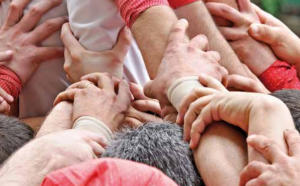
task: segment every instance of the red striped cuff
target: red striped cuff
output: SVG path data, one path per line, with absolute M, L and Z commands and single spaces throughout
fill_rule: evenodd
M 0 87 L 13 97 L 15 101 L 18 98 L 20 93 L 22 89 L 21 81 L 20 79 L 13 71 L 6 67 L 2 65 L 0 65 Z
M 200 0 L 169 0 L 169 3 L 172 8 L 175 9 L 188 4 L 191 3 L 198 1 Z

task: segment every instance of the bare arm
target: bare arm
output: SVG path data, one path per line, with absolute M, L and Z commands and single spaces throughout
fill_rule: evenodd
M 141 14 L 137 20 L 134 23 L 132 27 L 132 32 L 137 42 L 142 54 L 149 74 L 151 79 L 155 78 L 157 73 L 158 68 L 164 55 L 168 40 L 169 34 L 173 25 L 178 20 L 175 14 L 171 8 L 166 6 L 156 6 L 150 8 Z

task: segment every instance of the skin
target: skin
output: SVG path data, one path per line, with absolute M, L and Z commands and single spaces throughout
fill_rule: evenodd
M 72 32 L 69 23 L 66 23 L 63 27 L 62 31 L 61 38 L 65 46 L 65 61 L 64 68 L 68 78 L 72 82 L 78 82 L 82 76 L 92 73 L 97 72 L 106 72 L 120 79 L 123 77 L 123 63 L 126 56 L 128 52 L 130 45 L 132 41 L 132 37 L 130 31 L 126 26 L 120 32 L 117 43 L 113 49 L 107 51 L 101 52 L 95 52 L 86 50 L 79 42 L 75 37 Z
M 249 33 L 253 38 L 257 40 L 265 43 L 269 45 L 277 57 L 282 60 L 287 62 L 291 65 L 296 66 L 298 72 L 300 71 L 300 38 L 296 35 L 285 25 L 282 22 L 271 15 L 265 12 L 258 7 L 254 5 L 253 6 L 262 24 L 252 24 L 249 28 Z
M 268 45 L 258 42 L 251 37 L 248 33 L 248 27 L 253 23 L 261 23 L 255 12 L 250 1 L 248 0 L 238 0 L 238 4 L 240 8 L 240 12 L 229 6 L 224 4 L 218 3 L 208 3 L 206 4 L 208 8 L 212 15 L 216 15 L 228 20 L 233 23 L 233 27 L 219 27 L 220 31 L 229 42 L 231 46 L 237 54 L 242 62 L 247 65 L 252 72 L 257 76 L 259 76 L 273 64 L 277 59 Z
M 0 169 L 0 184 L 3 186 L 39 186 L 46 175 L 56 170 L 93 159 L 96 155 L 100 154 L 104 151 L 103 147 L 107 146 L 107 142 L 100 136 L 94 133 L 86 132 L 75 130 L 67 130 L 53 133 L 34 140 L 29 143 L 17 151 Z M 81 152 L 79 153 L 72 153 L 74 152 Z
M 300 137 L 298 130 L 287 130 L 284 134 L 285 140 L 289 148 L 287 155 L 275 141 L 265 137 L 266 136 L 254 135 L 248 137 L 247 141 L 249 145 L 263 155 L 271 164 L 267 164 L 255 161 L 252 162 L 242 171 L 240 181 L 240 186 L 295 186 L 299 184 L 300 168 L 299 160 L 300 156 L 300 145 L 299 147 Z

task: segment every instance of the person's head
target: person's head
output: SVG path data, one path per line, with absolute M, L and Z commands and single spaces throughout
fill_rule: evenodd
M 296 129 L 299 131 L 300 131 L 300 91 L 296 90 L 288 89 L 284 90 L 283 90 L 272 93 L 271 95 L 279 99 L 284 102 L 290 111 L 294 121 Z
M 0 115 L 0 165 L 2 164 L 17 150 L 33 138 L 34 134 L 34 131 L 28 126 L 21 122 L 16 118 Z
M 165 122 L 161 123 L 150 122 L 135 129 L 126 129 L 123 131 L 116 134 L 115 139 L 111 142 L 102 156 L 103 157 L 107 157 L 124 159 L 146 164 L 155 167 L 159 169 L 181 186 L 195 186 L 204 185 L 202 181 L 195 165 L 192 152 L 189 147 L 189 144 L 183 140 L 183 129 L 178 125 Z

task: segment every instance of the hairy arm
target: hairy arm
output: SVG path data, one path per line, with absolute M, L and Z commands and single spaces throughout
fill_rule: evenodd
M 149 74 L 151 79 L 155 78 L 157 73 L 158 68 L 165 53 L 166 48 L 169 35 L 171 31 L 172 26 L 176 23 L 178 19 L 171 8 L 167 6 L 155 6 L 148 9 L 140 15 L 134 23 L 132 27 L 132 32 L 137 42 L 142 54 Z
M 71 103 L 67 102 L 61 102 L 61 103 L 54 107 L 50 114 L 48 115 L 43 124 L 38 132 L 36 136 L 36 138 L 38 138 L 47 134 L 48 134 L 59 131 L 71 129 L 73 125 L 72 118 L 73 106 Z

